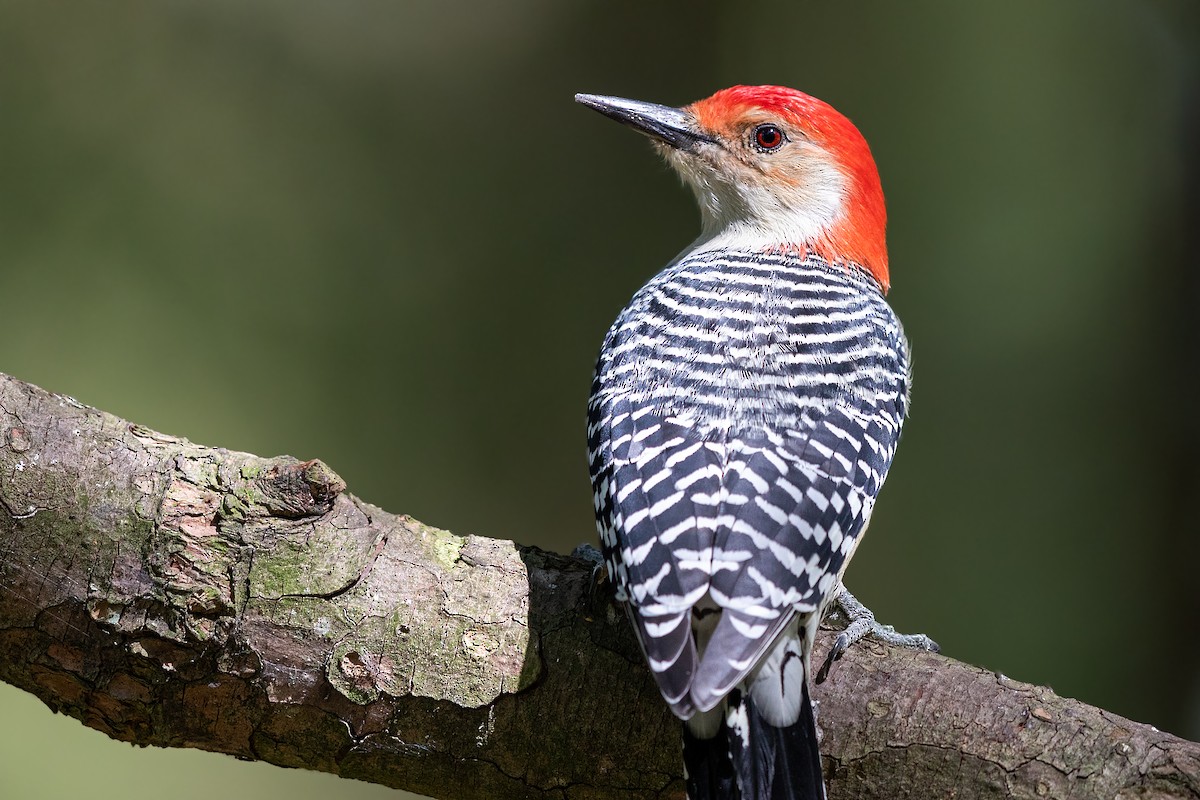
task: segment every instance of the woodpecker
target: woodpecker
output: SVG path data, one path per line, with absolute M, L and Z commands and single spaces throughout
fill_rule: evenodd
M 844 571 L 861 539 L 895 452 L 909 401 L 909 349 L 900 322 L 884 298 L 889 286 L 884 197 L 874 159 L 859 129 L 831 106 L 802 92 L 778 86 L 736 86 L 682 108 L 598 95 L 576 94 L 576 101 L 647 135 L 696 196 L 702 216 L 701 236 L 636 293 L 607 333 L 599 356 L 588 406 L 589 463 L 603 558 L 662 695 L 684 725 L 684 759 L 688 797 L 693 799 L 783 800 L 825 798 L 809 679 L 814 638 L 824 611 L 839 592 Z

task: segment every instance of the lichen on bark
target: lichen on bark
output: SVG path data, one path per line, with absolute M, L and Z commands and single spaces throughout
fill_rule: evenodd
M 586 562 L 499 540 L 455 535 L 376 508 L 351 495 L 335 472 L 321 461 L 262 457 L 198 445 L 141 427 L 0 374 L 0 677 L 115 738 L 142 744 L 203 748 L 287 766 L 317 769 L 445 798 L 661 798 L 681 796 L 677 721 L 665 709 L 621 614 Z M 903 652 L 870 641 L 853 649 L 816 691 L 832 797 L 1200 797 L 1200 747 L 1151 728 L 935 654 Z

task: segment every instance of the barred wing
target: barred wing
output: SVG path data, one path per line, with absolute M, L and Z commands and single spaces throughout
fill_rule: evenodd
M 697 436 L 693 427 L 683 420 L 657 417 L 647 408 L 634 408 L 627 400 L 617 398 L 608 405 L 596 402 L 590 434 L 594 497 L 604 557 L 621 599 L 627 602 L 638 639 L 665 699 L 679 716 L 688 717 L 693 711 L 688 697 L 697 660 L 691 622 L 692 607 L 708 593 L 724 463 L 723 444 Z
M 807 432 L 742 436 L 729 443 L 729 459 L 724 477 L 725 498 L 714 543 L 714 571 L 709 592 L 723 611 L 696 671 L 691 692 L 694 705 L 702 711 L 713 707 L 752 670 L 793 615 L 815 612 L 826 602 L 869 520 L 875 497 L 893 455 L 898 431 L 883 417 L 871 417 L 837 408 Z

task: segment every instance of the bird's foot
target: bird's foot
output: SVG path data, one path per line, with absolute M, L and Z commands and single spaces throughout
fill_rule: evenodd
M 603 586 L 607 583 L 608 576 L 602 553 L 592 545 L 585 543 L 577 546 L 570 554 L 574 557 L 579 558 L 592 564 L 591 577 L 588 596 L 589 607 L 594 606 Z
M 940 647 L 926 634 L 900 634 L 892 626 L 879 623 L 872 612 L 843 587 L 831 605 L 831 610 L 846 620 L 848 626 L 839 633 L 825 660 L 817 673 L 815 683 L 822 683 L 827 677 L 832 666 L 851 646 L 870 634 L 887 644 L 938 653 Z
M 571 554 L 574 557 L 589 562 L 593 565 L 592 574 L 593 581 L 595 581 L 604 574 L 605 567 L 602 553 L 592 545 L 587 543 L 583 543 L 574 548 Z

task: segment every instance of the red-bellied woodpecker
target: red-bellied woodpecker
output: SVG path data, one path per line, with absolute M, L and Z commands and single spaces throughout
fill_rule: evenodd
M 841 590 L 841 577 L 864 532 L 892 460 L 909 401 L 909 351 L 900 323 L 883 297 L 889 287 L 884 198 L 872 154 L 855 125 L 829 105 L 791 88 L 736 86 L 681 109 L 593 94 L 575 100 L 648 135 L 698 198 L 703 224 L 701 237 L 634 295 L 608 332 L 599 357 L 589 405 L 589 459 L 604 559 L 660 690 L 684 726 L 684 756 L 689 797 L 764 800 L 825 797 L 809 685 L 812 645 L 823 611 Z

